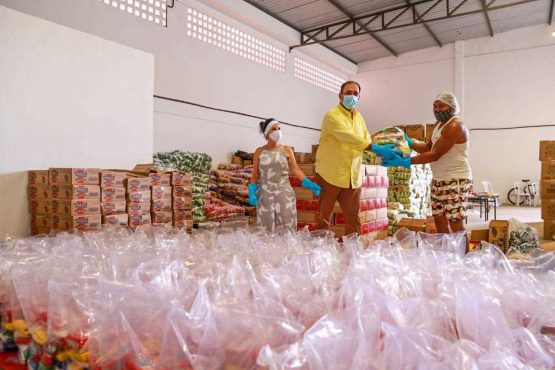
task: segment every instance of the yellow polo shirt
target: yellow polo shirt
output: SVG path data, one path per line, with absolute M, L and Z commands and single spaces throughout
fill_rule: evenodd
M 340 104 L 327 112 L 323 119 L 322 128 L 316 160 L 316 172 L 327 182 L 335 186 L 343 188 L 359 188 L 362 184 L 362 176 L 361 172 L 362 158 L 362 152 L 371 144 L 371 139 L 364 119 L 358 111 L 354 110 L 351 117 L 351 112 Z

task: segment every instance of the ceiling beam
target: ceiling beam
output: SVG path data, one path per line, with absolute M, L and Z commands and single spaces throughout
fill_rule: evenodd
M 553 14 L 554 10 L 555 0 L 551 0 L 550 9 L 548 20 L 549 25 L 551 25 L 553 21 Z
M 318 43 L 323 43 L 328 41 L 344 39 L 372 32 L 372 34 L 387 30 L 398 29 L 419 24 L 423 24 L 422 15 L 418 19 L 415 15 L 417 5 L 427 5 L 431 7 L 435 7 L 440 2 L 444 4 L 444 12 L 438 13 L 432 18 L 428 18 L 425 22 L 430 22 L 482 13 L 485 11 L 492 11 L 534 2 L 540 0 L 515 0 L 512 2 L 499 5 L 493 5 L 495 0 L 484 6 L 479 10 L 458 11 L 461 5 L 468 0 L 464 0 L 460 3 L 451 11 L 452 0 L 419 0 L 411 3 L 364 15 L 353 17 L 347 20 L 336 22 L 306 30 L 301 33 L 301 43 L 290 47 L 290 50 L 296 48 Z M 401 19 L 395 23 L 389 22 L 385 20 L 396 16 L 401 12 L 405 12 L 408 8 L 412 9 L 413 17 Z M 326 28 L 326 38 L 317 40 L 312 39 L 308 40 L 313 34 L 322 30 Z M 352 31 L 342 35 L 338 35 L 336 31 L 330 38 L 330 31 L 334 31 L 338 27 L 345 27 Z M 356 28 L 356 22 L 362 22 L 367 25 L 364 30 Z
M 486 2 L 485 0 L 480 0 L 482 8 L 485 18 L 487 22 L 488 27 L 490 34 L 491 38 L 492 36 L 493 38 L 494 34 L 492 26 L 487 9 Z
M 434 40 L 439 47 L 442 47 L 443 45 L 435 34 L 429 27 L 424 20 L 422 24 L 427 31 Z M 420 15 L 418 11 L 414 8 L 414 15 L 420 19 L 424 16 L 422 15 Z M 410 5 L 410 0 L 405 0 L 406 4 L 409 5 Z
M 254 7 L 277 20 L 296 31 L 301 34 L 301 39 L 302 37 L 303 31 L 279 16 L 270 12 L 258 4 L 251 0 L 242 0 Z M 332 48 L 326 45 L 322 42 L 318 42 L 323 46 L 329 50 L 357 66 L 357 62 L 347 56 Z M 290 52 L 292 50 L 290 47 Z
M 397 57 L 398 53 L 390 46 L 367 27 L 367 25 L 360 22 L 353 22 L 357 25 L 362 29 L 368 32 L 367 33 L 392 54 Z M 335 0 L 326 0 L 346 16 L 351 19 L 353 19 L 353 15 L 349 12 Z

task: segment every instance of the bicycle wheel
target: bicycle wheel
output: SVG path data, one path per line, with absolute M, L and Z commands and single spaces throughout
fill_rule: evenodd
M 517 205 L 516 200 L 517 200 L 517 196 L 514 188 L 508 192 L 507 197 L 508 200 L 511 204 L 516 206 Z M 519 206 L 524 204 L 525 200 L 525 198 L 521 198 L 520 201 Z

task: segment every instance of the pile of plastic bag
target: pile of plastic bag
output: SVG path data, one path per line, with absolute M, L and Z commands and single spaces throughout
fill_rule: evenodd
M 182 231 L 145 226 L 133 233 L 125 229 L 108 229 L 77 235 L 61 233 L 54 237 L 39 237 L 5 241 L 0 247 L 0 287 L 2 327 L 9 332 L 29 368 L 108 369 L 319 369 L 465 369 L 552 369 L 555 360 L 555 338 L 549 328 L 555 327 L 555 255 L 538 252 L 537 258 L 514 265 L 493 245 L 466 255 L 464 235 L 415 234 L 401 228 L 394 238 L 375 242 L 367 248 L 358 238 L 350 237 L 342 245 L 327 233 L 319 234 L 282 232 L 270 235 L 256 230 L 201 231 L 190 235 Z

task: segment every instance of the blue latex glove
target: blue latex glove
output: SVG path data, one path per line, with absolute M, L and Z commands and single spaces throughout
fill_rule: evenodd
M 408 144 L 409 148 L 412 148 L 414 143 L 414 140 L 409 137 L 408 136 L 405 132 L 404 134 L 405 138 Z
M 319 196 L 321 191 L 321 187 L 317 184 L 312 181 L 307 177 L 304 177 L 302 181 L 302 187 L 311 190 L 314 194 L 315 196 Z
M 387 159 L 393 159 L 395 154 L 400 156 L 402 154 L 400 150 L 393 149 L 397 147 L 397 146 L 393 144 L 380 145 L 376 144 L 372 144 L 371 149 L 371 151 L 380 156 Z
M 251 183 L 248 185 L 249 195 L 249 204 L 252 206 L 258 206 L 258 199 L 256 193 L 258 191 L 259 185 L 257 184 Z
M 382 161 L 382 165 L 386 167 L 401 167 L 410 168 L 411 164 L 411 157 L 403 157 L 399 155 L 395 154 L 393 158 L 386 158 Z

